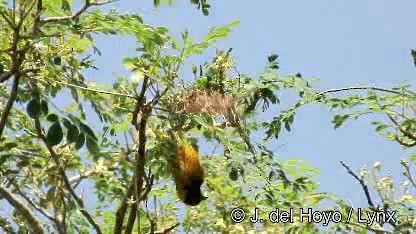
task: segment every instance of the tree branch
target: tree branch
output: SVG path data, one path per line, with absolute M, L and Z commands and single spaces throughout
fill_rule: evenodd
M 5 107 L 5 108 L 2 112 L 1 118 L 0 121 L 0 139 L 2 136 L 2 134 L 5 128 L 6 123 L 11 110 L 14 103 L 16 99 L 18 92 L 18 88 L 20 77 L 19 75 L 16 75 L 14 79 L 10 95 Z
M 121 234 L 122 232 L 124 220 L 127 211 L 128 205 L 128 201 L 131 197 L 133 195 L 134 187 L 134 180 L 133 180 L 130 185 L 124 198 L 116 212 L 116 217 L 114 229 L 114 234 Z
M 51 221 L 55 222 L 54 218 L 45 210 L 36 204 L 31 198 L 27 197 L 23 191 L 21 191 L 21 190 L 17 184 L 12 182 L 13 185 L 19 195 L 27 201 L 32 207 L 43 215 Z
M 332 93 L 344 91 L 355 90 L 372 90 L 385 92 L 397 94 L 403 94 L 403 92 L 398 91 L 390 89 L 383 88 L 371 86 L 365 86 L 361 87 L 351 87 L 335 89 L 331 89 L 315 94 L 318 96 L 320 96 L 327 93 Z
M 167 228 L 168 229 L 162 230 L 164 231 L 155 232 L 155 234 L 165 234 L 172 233 L 170 232 L 181 224 L 179 223 L 177 223 L 173 225 L 172 226 Z
M 51 17 L 41 20 L 40 21 L 41 24 L 50 23 L 62 23 L 66 21 L 71 20 L 79 16 L 85 12 L 89 7 L 94 6 L 99 6 L 115 2 L 115 0 L 111 0 L 100 2 L 96 2 L 93 0 L 86 0 L 84 5 L 79 11 L 74 14 L 68 16 L 52 17 Z
M 5 72 L 1 74 L 0 75 L 0 83 L 2 83 L 7 80 L 12 76 L 13 76 L 13 72 L 12 71 L 8 71 L 6 72 Z
M 367 200 L 367 204 L 368 204 L 370 209 L 375 210 L 373 209 L 379 210 L 379 206 L 375 207 L 368 189 L 368 187 L 365 183 L 363 179 L 359 178 L 346 164 L 341 161 L 340 162 L 345 169 L 346 169 L 348 173 L 354 177 L 360 183 L 365 194 Z M 389 224 L 394 227 L 397 225 L 389 219 Z M 385 212 L 388 208 L 388 206 L 385 202 L 384 204 L 384 210 Z M 383 223 L 380 223 L 381 226 L 383 226 Z M 367 228 L 369 227 L 368 225 Z
M 97 89 L 93 89 L 76 85 L 68 83 L 61 81 L 50 81 L 52 82 L 75 88 L 87 91 L 99 93 L 111 95 L 125 97 L 135 99 L 135 96 L 132 95 L 119 93 L 102 90 Z M 33 77 L 30 78 L 32 79 L 44 82 L 46 80 Z M 26 70 L 29 71 L 31 70 Z
M 96 169 L 92 169 L 90 170 L 89 170 L 79 174 L 80 175 L 76 175 L 70 178 L 69 177 L 69 181 L 71 184 L 76 183 L 77 183 L 83 179 L 85 179 L 98 173 Z M 115 168 L 110 167 L 109 170 L 113 169 Z
M 155 229 L 157 228 L 157 224 L 155 220 L 150 216 L 148 209 L 147 202 L 146 203 L 146 216 L 150 223 L 150 233 L 153 234 L 155 233 Z
M 133 229 L 134 223 L 137 216 L 138 206 L 136 205 L 132 205 L 131 208 L 126 226 L 125 234 L 131 234 Z M 145 190 L 138 200 L 139 203 L 146 199 L 153 185 L 154 176 L 153 175 L 147 180 L 146 181 L 146 186 Z M 134 195 L 133 199 L 136 200 L 136 198 Z M 153 221 L 149 219 L 151 222 Z M 154 233 L 154 230 L 153 232 L 150 233 Z M 142 192 L 141 190 L 140 193 Z
M 26 3 L 30 4 L 28 8 L 26 10 L 25 8 L 21 9 L 21 14 L 18 24 L 17 23 L 16 28 L 20 28 L 23 24 L 23 23 L 28 15 L 29 15 L 31 11 L 36 4 L 37 3 L 42 2 L 42 0 L 37 0 L 39 1 L 33 1 L 32 3 L 28 2 Z
M 399 123 L 397 121 L 392 115 L 388 114 L 389 119 L 393 122 L 393 123 L 399 130 L 403 135 L 414 141 L 416 141 L 416 135 L 412 133 L 408 130 L 405 129 L 401 127 Z
M 0 195 L 6 199 L 16 210 L 20 215 L 22 215 L 28 225 L 27 228 L 32 231 L 32 233 L 40 234 L 44 233 L 44 231 L 42 225 L 40 221 L 30 209 L 22 202 L 9 191 L 5 188 L 1 186 L 0 187 Z
M 403 139 L 399 138 L 399 136 L 395 135 L 394 138 L 397 142 L 403 146 L 411 148 L 409 147 L 413 147 L 416 146 L 416 141 L 409 142 Z
M 139 212 L 139 207 L 142 196 L 141 197 L 141 192 L 143 185 L 143 178 L 145 174 L 144 168 L 145 166 L 145 158 L 146 136 L 146 128 L 147 122 L 149 115 L 149 110 L 143 110 L 141 120 L 139 124 L 139 130 L 138 128 L 139 136 L 139 148 L 136 157 L 135 178 L 134 176 L 135 182 L 135 188 L 137 212 Z M 141 216 L 137 215 L 137 219 L 141 218 L 139 217 Z M 140 228 L 139 231 L 140 233 Z
M 346 169 L 348 173 L 354 177 L 361 185 L 366 197 L 368 205 L 372 208 L 375 208 L 374 204 L 371 198 L 368 188 L 363 179 L 359 178 L 348 166 L 341 161 L 340 162 L 345 169 Z
M 159 101 L 162 96 L 168 92 L 169 87 L 165 88 L 162 93 L 158 92 L 150 103 L 146 103 L 145 96 L 148 87 L 149 77 L 145 76 L 142 83 L 141 91 L 136 98 L 136 104 L 135 109 L 132 114 L 132 118 L 131 122 L 139 134 L 139 142 L 136 157 L 136 164 L 132 183 L 126 196 L 116 213 L 116 222 L 114 230 L 114 233 L 120 234 L 122 229 L 124 220 L 127 210 L 127 199 L 131 197 L 133 193 L 130 189 L 134 189 L 134 198 L 136 202 L 136 208 L 131 208 L 128 222 L 125 229 L 127 234 L 133 228 L 134 222 L 132 221 L 135 216 L 139 219 L 139 214 L 132 215 L 133 211 L 139 212 L 139 205 L 143 198 L 145 198 L 151 189 L 151 184 L 145 192 L 141 195 L 143 184 L 143 178 L 145 175 L 144 169 L 145 161 L 146 133 L 145 134 L 147 122 L 153 108 Z M 138 117 L 141 112 L 141 118 L 139 123 L 138 121 Z
M 4 12 L 0 11 L 0 15 L 6 22 L 8 24 L 10 28 L 15 29 L 16 27 L 16 26 L 12 21 Z
M 98 234 L 102 234 L 102 232 L 100 227 L 94 220 L 87 210 L 86 211 L 85 206 L 83 200 L 80 198 L 78 196 L 72 187 L 64 169 L 59 161 L 59 156 L 55 151 L 52 146 L 46 143 L 46 138 L 42 131 L 42 128 L 39 119 L 35 119 L 35 124 L 38 136 L 40 137 L 46 146 L 50 154 L 56 165 L 63 180 L 65 188 L 67 189 L 78 206 L 81 213 L 93 227 L 94 229 Z
M 130 234 L 132 233 L 135 221 L 136 221 L 137 209 L 138 208 L 136 204 L 132 204 L 130 207 L 130 210 L 128 218 L 126 225 L 125 234 Z M 135 194 L 133 198 L 134 199 L 136 199 Z
M 416 184 L 410 172 L 410 166 L 408 165 L 403 168 L 405 168 L 405 172 L 404 174 L 408 179 L 416 190 Z
M 139 136 L 139 144 L 136 156 L 136 161 L 133 179 L 134 189 L 134 197 L 136 202 L 136 215 L 130 213 L 129 218 L 130 222 L 127 223 L 126 227 L 126 231 L 132 230 L 134 223 L 130 218 L 136 216 L 139 220 L 140 216 L 137 213 L 139 210 L 139 206 L 141 198 L 141 192 L 143 185 L 143 178 L 145 174 L 144 170 L 145 164 L 145 157 L 146 137 L 146 133 L 147 121 L 150 115 L 151 111 L 150 106 L 145 104 L 145 95 L 148 85 L 149 77 L 145 75 L 142 85 L 141 91 L 139 95 L 136 100 L 136 104 L 135 109 L 132 114 L 132 123 L 138 132 Z M 139 124 L 137 121 L 139 112 L 141 115 Z

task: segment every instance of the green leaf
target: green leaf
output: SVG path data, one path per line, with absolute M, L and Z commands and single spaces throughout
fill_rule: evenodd
M 276 54 L 272 54 L 267 57 L 269 58 L 267 58 L 270 63 L 272 63 L 276 61 L 278 57 L 278 55 Z
M 334 123 L 334 129 L 336 129 L 340 127 L 345 121 L 346 120 L 351 116 L 347 114 L 345 115 L 338 115 L 334 116 L 334 120 L 333 118 L 332 123 Z
M 375 131 L 378 132 L 383 130 L 389 127 L 389 125 L 381 125 L 377 126 L 377 127 Z
M 62 120 L 64 126 L 68 129 L 70 128 L 72 124 L 71 123 L 68 119 L 64 118 Z
M 35 99 L 32 99 L 27 105 L 27 112 L 30 117 L 34 119 L 39 118 L 39 117 L 41 110 L 39 101 Z
M 22 168 L 28 166 L 30 162 L 29 160 L 23 160 L 19 162 L 15 165 L 19 168 Z
M 55 199 L 55 194 L 56 188 L 57 187 L 53 186 L 47 191 L 46 196 L 47 200 L 52 201 L 56 200 Z
M 412 162 L 415 163 L 416 163 L 416 153 L 413 154 L 409 157 Z
M 32 167 L 35 168 L 39 169 L 43 168 L 43 165 L 39 163 L 35 162 L 33 164 L 32 162 Z
M 233 181 L 239 180 L 238 179 L 239 175 L 238 173 L 238 169 L 234 167 L 231 167 L 231 171 L 229 173 L 229 178 Z
M 58 144 L 62 141 L 63 137 L 63 132 L 61 126 L 59 122 L 54 122 L 56 123 L 52 124 L 47 133 L 46 138 L 46 143 L 51 146 L 57 145 Z
M 5 149 L 9 150 L 18 146 L 18 144 L 14 142 L 9 142 L 4 145 Z
M 231 23 L 221 27 L 215 27 L 210 30 L 201 43 L 193 44 L 186 48 L 183 54 L 184 58 L 185 58 L 192 54 L 200 54 L 204 51 L 203 50 L 207 48 L 211 45 L 219 40 L 227 37 L 231 31 L 232 28 L 239 24 L 239 20 L 238 20 L 231 22 Z
M 8 155 L 2 154 L 2 156 L 0 158 L 0 166 L 2 166 L 11 156 L 12 158 L 12 155 Z
M 92 154 L 92 155 L 96 155 L 100 153 L 100 149 L 97 143 L 97 141 L 89 137 L 87 137 L 86 140 L 86 145 L 88 152 Z
M 82 133 L 81 132 L 78 136 L 78 137 L 75 143 L 75 149 L 77 150 L 81 149 L 85 142 L 85 135 Z
M 93 130 L 87 125 L 81 122 L 80 121 L 79 125 L 81 132 L 82 132 L 87 136 L 88 136 L 94 139 L 95 140 L 97 140 L 97 137 L 95 135 Z
M 285 122 L 285 128 L 289 133 L 291 130 L 290 123 L 288 122 L 289 121 Z
M 62 10 L 67 13 L 70 12 L 71 12 L 71 6 L 68 0 L 61 0 L 61 5 L 62 3 L 61 8 Z
M 76 40 L 76 42 L 75 46 L 78 50 L 78 51 L 82 53 L 83 52 L 87 51 L 87 50 L 92 44 L 92 42 L 90 40 L 86 39 L 80 39 Z
M 61 57 L 57 56 L 53 58 L 53 62 L 54 64 L 59 66 L 60 64 L 61 66 L 62 61 Z
M 40 104 L 41 111 L 44 116 L 45 116 L 47 115 L 49 110 L 48 109 L 48 104 L 46 100 L 42 100 Z
M 108 30 L 108 33 L 112 35 L 116 35 L 117 33 L 117 31 L 115 30 Z
M 67 136 L 67 141 L 70 143 L 76 142 L 78 138 L 79 134 L 79 130 L 78 130 L 77 126 L 73 125 L 70 125 L 69 129 L 68 127 Z
M 57 122 L 59 119 L 59 117 L 55 114 L 49 114 L 46 119 L 51 122 Z
M 204 39 L 205 42 L 212 43 L 224 38 L 228 36 L 231 31 L 231 29 L 239 24 L 239 20 L 236 20 L 224 26 L 216 28 L 211 29 Z

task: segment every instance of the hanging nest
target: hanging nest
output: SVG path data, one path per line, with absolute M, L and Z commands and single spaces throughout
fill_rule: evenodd
M 240 118 L 237 109 L 237 105 L 236 101 L 233 96 L 229 95 L 225 95 L 217 91 L 198 89 L 193 89 L 191 90 L 186 90 L 180 97 L 178 101 L 175 105 L 175 110 L 182 113 L 193 114 L 208 114 L 213 116 L 222 117 L 232 126 L 234 126 L 240 122 Z

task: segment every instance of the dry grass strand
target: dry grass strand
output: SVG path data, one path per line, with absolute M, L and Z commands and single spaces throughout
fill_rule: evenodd
M 207 114 L 215 116 L 220 116 L 225 118 L 229 123 L 234 124 L 239 122 L 239 117 L 236 110 L 236 103 L 235 99 L 231 96 L 222 94 L 216 91 L 197 89 L 193 89 L 184 92 L 181 97 L 179 101 L 176 105 L 176 111 L 184 113 L 193 114 Z

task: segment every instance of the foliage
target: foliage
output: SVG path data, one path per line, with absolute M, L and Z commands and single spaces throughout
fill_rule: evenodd
M 203 232 L 242 232 L 252 230 L 261 230 L 267 232 L 319 232 L 319 225 L 295 219 L 293 223 L 251 223 L 246 220 L 237 224 L 230 219 L 230 211 L 237 206 L 247 211 L 280 209 L 285 210 L 319 206 L 323 200 L 336 201 L 336 208 L 346 212 L 348 207 L 346 203 L 328 193 L 317 193 L 316 170 L 300 159 L 281 160 L 267 147 L 273 137 L 278 138 L 283 127 L 290 132 L 297 109 L 307 104 L 324 104 L 335 110 L 342 109 L 351 112 L 336 115 L 333 120 L 336 129 L 349 119 L 375 113 L 387 116 L 390 123 L 374 122 L 378 133 L 409 148 L 416 144 L 414 112 L 404 112 L 403 107 L 414 111 L 416 96 L 407 86 L 391 89 L 367 87 L 330 90 L 319 93 L 310 86 L 311 80 L 303 78 L 300 74 L 285 76 L 279 74 L 278 56 L 273 54 L 268 57 L 265 70 L 255 77 L 240 74 L 232 57 L 231 49 L 227 51 L 218 50 L 213 60 L 192 68 L 194 79 L 186 79 L 180 71 L 190 56 L 202 54 L 220 39 L 227 37 L 238 21 L 211 29 L 202 40 L 197 42 L 185 31 L 180 39 L 172 37 L 167 28 L 148 25 L 139 15 L 100 10 L 100 6 L 112 3 L 86 0 L 84 6 L 75 13 L 73 1 L 39 0 L 16 2 L 15 9 L 0 3 L 0 106 L 1 110 L 0 131 L 0 202 L 13 206 L 8 217 L 0 217 L 0 227 L 6 232 L 66 232 L 128 233 L 132 231 L 162 233 L 172 230 Z M 197 206 L 184 208 L 177 200 L 170 165 L 176 136 L 183 137 L 197 149 L 208 143 L 217 145 L 211 155 L 200 155 L 206 176 L 204 190 L 209 199 Z M 123 59 L 124 64 L 132 73 L 132 77 L 117 77 L 110 90 L 102 83 L 89 82 L 85 74 L 86 69 L 95 69 L 94 58 L 102 54 L 94 42 L 97 34 L 136 37 L 138 55 Z M 413 209 L 414 197 L 406 192 L 399 198 L 391 196 L 392 182 L 377 175 L 373 184 L 381 196 L 385 209 Z M 280 101 L 276 94 L 280 90 L 294 91 L 300 97 L 293 107 L 281 113 L 270 121 L 258 122 L 255 118 Z M 223 112 L 205 109 L 219 104 L 208 98 L 193 112 L 178 106 L 191 91 L 197 95 L 202 93 L 217 94 L 217 100 L 229 98 L 231 105 L 224 105 Z M 345 222 L 330 227 L 334 230 L 363 232 L 383 227 L 353 226 Z M 331 98 L 332 93 L 357 90 L 369 90 L 368 94 Z M 407 180 L 414 186 L 410 168 L 416 157 L 402 162 Z M 197 5 L 204 15 L 208 15 L 209 3 L 204 0 L 190 2 Z M 265 142 L 258 142 L 250 137 L 253 132 L 264 133 Z M 406 223 L 392 228 L 413 228 L 415 223 Z M 154 1 L 155 7 L 165 2 L 173 5 L 173 1 Z M 373 203 L 369 209 L 376 209 Z

